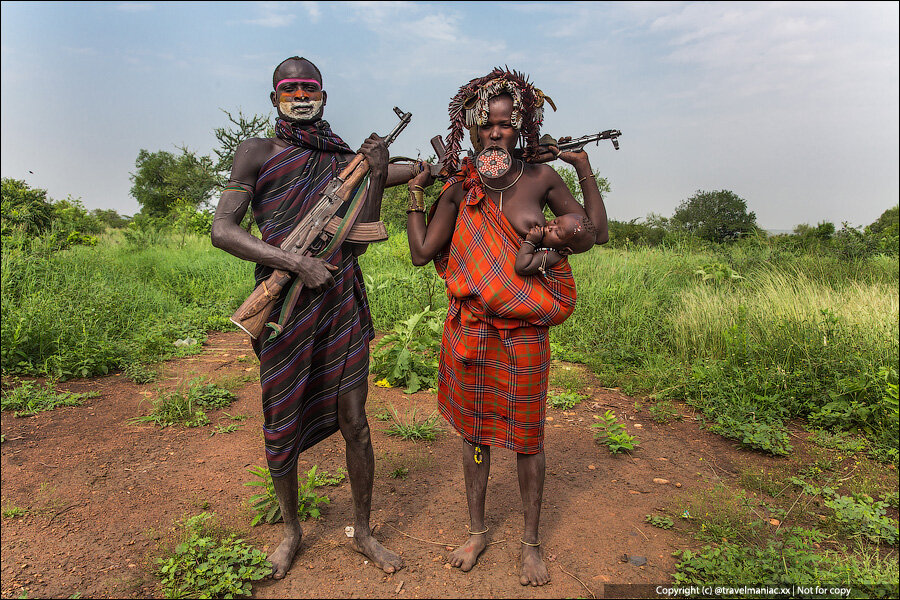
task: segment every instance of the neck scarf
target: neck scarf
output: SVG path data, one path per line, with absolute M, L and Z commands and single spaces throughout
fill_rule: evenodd
M 293 123 L 283 119 L 278 119 L 276 123 L 276 136 L 284 141 L 296 146 L 320 151 L 353 154 L 351 148 L 338 136 L 332 131 L 327 121 L 320 119 L 312 123 Z

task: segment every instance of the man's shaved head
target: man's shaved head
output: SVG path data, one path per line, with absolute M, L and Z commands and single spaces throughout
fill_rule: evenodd
M 321 88 L 323 82 L 321 73 L 317 67 L 309 60 L 298 56 L 293 56 L 282 61 L 275 69 L 273 73 L 273 90 L 278 82 L 283 79 L 282 73 L 290 66 L 304 67 L 304 70 L 312 72 L 319 83 Z

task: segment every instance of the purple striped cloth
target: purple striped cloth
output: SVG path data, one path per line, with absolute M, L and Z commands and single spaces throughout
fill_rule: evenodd
M 260 361 L 265 446 L 268 465 L 273 477 L 283 477 L 295 464 L 300 453 L 338 431 L 337 396 L 368 382 L 368 347 L 374 333 L 361 270 L 355 257 L 347 246 L 340 246 L 325 259 L 341 269 L 332 273 L 336 284 L 318 294 L 303 288 L 293 313 L 284 323 L 283 332 L 270 342 L 264 334 L 253 344 Z M 294 144 L 270 158 L 261 168 L 252 207 L 264 241 L 277 247 L 320 197 L 321 191 L 346 162 L 343 154 L 353 152 L 325 125 L 316 127 L 309 145 L 297 136 L 278 136 Z M 256 285 L 270 276 L 272 268 L 256 265 Z M 269 321 L 277 320 L 284 298 L 284 293 L 273 308 Z M 314 134 L 323 134 L 328 137 L 327 151 L 323 151 L 322 137 Z

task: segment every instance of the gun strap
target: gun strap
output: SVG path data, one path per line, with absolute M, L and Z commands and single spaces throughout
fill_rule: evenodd
M 326 248 L 315 256 L 320 257 L 326 256 L 331 253 L 332 249 L 338 247 L 347 239 L 364 204 L 362 200 L 368 188 L 369 179 L 368 174 L 358 187 L 345 214 Z M 298 278 L 294 277 L 284 299 L 277 323 L 267 323 L 268 327 L 273 330 L 267 341 L 275 339 L 283 330 L 284 325 L 292 312 L 303 288 Z
M 386 241 L 389 237 L 383 220 L 378 222 L 355 223 L 348 233 L 345 241 L 357 243 L 369 243 Z M 341 217 L 335 216 L 325 225 L 325 232 L 332 236 L 335 235 L 343 220 Z

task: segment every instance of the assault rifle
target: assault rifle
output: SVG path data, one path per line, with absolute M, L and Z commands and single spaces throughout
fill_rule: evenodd
M 610 129 L 591 135 L 587 135 L 564 142 L 559 143 L 550 136 L 546 135 L 541 138 L 540 142 L 542 146 L 556 145 L 560 152 L 581 151 L 589 143 L 596 142 L 598 146 L 601 140 L 609 139 L 612 143 L 615 150 L 619 149 L 618 137 L 622 135 L 622 131 Z M 446 149 L 442 136 L 438 135 L 431 139 L 431 144 L 437 155 L 438 163 L 431 166 L 433 176 L 439 178 L 440 172 L 444 165 Z M 513 153 L 513 157 L 521 159 L 523 155 L 522 149 L 516 148 Z M 473 157 L 471 149 L 468 156 Z M 556 159 L 554 158 L 543 162 L 548 162 Z
M 370 167 L 363 154 L 359 152 L 341 172 L 329 182 L 315 205 L 299 222 L 283 241 L 280 247 L 283 251 L 299 253 L 308 256 L 316 256 L 324 254 L 344 241 L 372 242 L 388 239 L 383 222 L 354 224 L 363 204 L 361 200 L 362 191 L 354 196 L 354 191 L 368 173 Z M 294 277 L 292 273 L 276 269 L 250 295 L 232 316 L 230 320 L 256 340 L 264 332 L 270 313 L 281 293 Z M 412 114 L 393 107 L 401 121 L 384 140 L 386 145 L 390 145 L 410 122 Z M 285 317 L 291 313 L 298 294 L 292 294 L 284 303 L 282 313 Z M 336 215 L 344 205 L 348 208 L 343 218 Z

